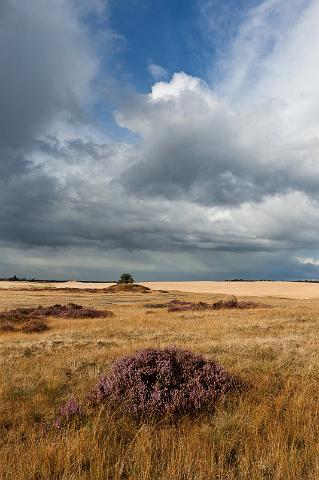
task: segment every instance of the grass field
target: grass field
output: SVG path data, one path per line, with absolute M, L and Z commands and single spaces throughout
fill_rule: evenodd
M 0 340 L 0 480 L 102 479 L 115 480 L 227 480 L 315 480 L 319 478 L 319 390 L 318 367 L 319 299 L 289 299 L 270 297 L 254 298 L 262 307 L 249 310 L 237 310 L 169 312 L 164 308 L 152 309 L 146 304 L 166 302 L 173 299 L 209 302 L 222 298 L 222 294 L 178 292 L 141 294 L 51 290 L 20 291 L 18 286 L 12 290 L 0 290 L 0 309 L 73 302 L 115 312 L 113 318 L 75 319 L 49 318 L 50 330 L 42 333 L 1 332 Z M 174 345 L 185 347 L 221 363 L 227 370 L 241 378 L 249 386 L 243 392 L 229 395 L 213 413 L 202 414 L 200 418 L 185 418 L 174 424 L 165 421 L 138 423 L 118 412 L 105 408 L 92 415 L 87 423 L 60 430 L 53 428 L 53 422 L 59 405 L 73 394 L 83 399 L 102 372 L 107 372 L 114 359 L 142 348 Z

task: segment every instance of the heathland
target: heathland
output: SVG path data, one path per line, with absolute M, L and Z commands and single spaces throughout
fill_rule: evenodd
M 287 298 L 304 299 L 319 298 L 319 283 L 279 281 L 275 282 L 269 281 L 192 281 L 188 282 L 144 282 L 143 285 L 156 290 L 180 291 L 180 292 L 217 294 L 244 296 L 255 296 L 266 297 L 266 296 Z M 71 281 L 54 283 L 20 282 L 4 281 L 0 281 L 0 289 L 16 289 L 20 290 L 25 289 L 62 289 L 87 289 L 102 290 L 109 287 L 112 283 L 104 283 Z
M 77 313 L 71 318 L 66 318 L 61 308 L 42 310 L 47 330 L 30 332 L 19 328 L 0 332 L 0 480 L 93 479 L 124 480 L 301 480 L 319 479 L 319 373 L 319 285 L 260 282 L 247 285 L 227 282 L 227 287 L 220 282 L 215 282 L 222 290 L 211 284 L 205 289 L 196 282 L 197 292 L 189 291 L 189 284 L 146 284 L 153 289 L 151 293 L 129 292 L 109 292 L 95 284 L 76 289 L 74 284 L 65 286 L 20 284 L 9 284 L 0 287 L 0 311 L 72 304 L 83 305 L 83 316 Z M 218 362 L 229 372 L 240 379 L 246 387 L 222 399 L 214 411 L 203 412 L 199 415 L 181 417 L 177 421 L 161 420 L 138 421 L 113 408 L 103 407 L 95 411 L 82 423 L 72 423 L 61 429 L 54 424 L 60 405 L 70 398 L 85 399 L 101 374 L 108 372 L 113 360 L 147 347 L 181 346 Z M 187 308 L 192 303 L 214 303 L 226 297 L 222 294 L 236 294 L 243 308 Z M 172 300 L 191 303 L 182 308 L 166 308 Z M 95 317 L 90 314 L 92 308 L 106 313 Z

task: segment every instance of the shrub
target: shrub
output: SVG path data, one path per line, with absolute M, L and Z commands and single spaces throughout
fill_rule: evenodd
M 147 349 L 117 360 L 114 364 L 109 375 L 100 377 L 99 381 L 90 396 L 90 400 L 95 404 L 106 402 L 114 406 L 120 405 L 127 413 L 140 418 L 153 418 L 162 415 L 171 415 L 175 417 L 184 414 L 193 414 L 206 408 L 213 408 L 218 398 L 228 391 L 236 387 L 237 381 L 218 364 L 213 361 L 207 361 L 201 356 L 179 348 L 172 347 L 161 349 Z
M 208 304 L 203 302 L 196 303 L 183 301 L 176 300 L 172 300 L 172 301 L 168 303 L 168 311 L 172 312 L 176 311 L 180 311 L 193 310 L 193 311 L 198 310 L 203 310 L 211 308 L 211 305 Z
M 117 283 L 120 284 L 130 284 L 134 283 L 134 280 L 133 276 L 129 273 L 123 273 Z
M 200 310 L 209 310 L 232 309 L 244 309 L 255 308 L 261 306 L 256 303 L 251 301 L 240 301 L 235 297 L 229 297 L 224 300 L 220 300 L 211 304 L 203 302 L 194 303 L 185 301 L 173 300 L 167 304 L 168 308 L 168 311 L 172 312 L 181 311 L 185 311 L 189 310 L 193 311 Z
M 147 308 L 157 309 L 166 308 L 167 306 L 167 304 L 165 303 L 147 303 L 149 304 L 144 304 L 144 307 Z
M 79 305 L 70 302 L 69 304 L 65 305 L 56 304 L 52 306 L 45 307 L 41 306 L 26 308 L 21 308 L 0 312 L 0 332 L 8 331 L 21 331 L 29 333 L 40 332 L 50 329 L 45 320 L 48 317 L 82 318 L 87 318 L 110 317 L 114 315 L 112 311 L 101 311 Z
M 106 293 L 119 293 L 123 292 L 134 293 L 143 293 L 141 294 L 151 293 L 151 289 L 150 288 L 143 285 L 137 284 L 115 284 L 117 285 L 112 285 L 105 290 Z
M 66 425 L 69 421 L 75 418 L 78 418 L 82 413 L 82 409 L 80 405 L 77 400 L 73 397 L 69 399 L 66 402 L 60 406 L 58 416 L 54 422 L 56 427 L 59 428 Z
M 34 319 L 36 320 L 31 320 L 26 323 L 21 329 L 23 332 L 27 333 L 31 333 L 42 332 L 48 330 L 49 330 L 49 328 L 48 324 L 44 321 L 40 319 Z
M 21 308 L 0 312 L 0 320 L 7 321 L 12 321 L 16 323 L 23 322 L 30 319 L 45 317 L 57 317 L 80 318 L 90 317 L 91 318 L 110 316 L 114 314 L 109 311 L 101 311 L 91 308 L 84 307 L 80 305 L 72 303 L 65 305 L 56 304 L 46 307 L 41 306 L 26 308 Z
M 15 327 L 14 326 L 11 322 L 7 321 L 5 321 L 0 323 L 0 332 L 11 332 L 15 331 Z
M 105 312 L 97 310 L 92 308 L 84 307 L 80 305 L 72 303 L 68 303 L 70 304 L 64 305 L 56 304 L 52 306 L 46 307 L 38 307 L 31 312 L 30 313 L 31 316 L 43 316 L 47 317 L 50 316 L 55 317 L 78 318 L 96 318 L 101 317 L 108 316 L 112 315 L 112 312 Z

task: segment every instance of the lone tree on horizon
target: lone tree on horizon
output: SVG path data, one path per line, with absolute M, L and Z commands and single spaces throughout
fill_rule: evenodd
M 134 283 L 134 279 L 132 275 L 129 273 L 123 273 L 118 281 L 119 284 L 130 284 Z

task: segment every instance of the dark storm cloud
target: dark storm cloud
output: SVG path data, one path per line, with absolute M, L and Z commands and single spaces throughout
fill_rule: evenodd
M 46 244 L 46 237 L 51 233 L 46 229 L 50 223 L 50 216 L 54 214 L 57 204 L 58 193 L 56 182 L 48 176 L 34 173 L 22 175 L 11 177 L 6 183 L 2 182 L 0 193 L 0 199 L 1 207 L 0 212 L 1 240 L 9 244 L 30 245 L 37 245 Z
M 60 191 L 56 178 L 48 175 L 32 163 L 31 157 L 39 137 L 50 128 L 55 129 L 60 118 L 71 120 L 78 123 L 83 121 L 89 81 L 94 77 L 96 69 L 96 61 L 86 37 L 80 29 L 75 10 L 70 2 L 58 0 L 49 3 L 32 1 L 7 0 L 1 3 L 0 16 L 0 193 L 1 200 L 0 223 L 1 238 L 13 242 L 34 244 L 45 243 L 50 232 L 46 232 L 45 226 L 50 224 L 49 218 L 60 205 Z
M 301 116 L 279 102 L 252 103 L 241 108 L 218 95 L 199 79 L 182 74 L 175 75 L 171 81 L 156 83 L 149 95 L 123 95 L 122 104 L 115 116 L 118 123 L 132 134 L 132 143 L 111 141 L 88 120 L 96 99 L 92 83 L 101 72 L 92 42 L 79 14 L 104 14 L 104 2 L 57 0 L 47 2 L 7 0 L 0 4 L 0 240 L 3 252 L 0 261 L 10 269 L 22 262 L 30 268 L 50 269 L 63 276 L 63 272 L 94 275 L 104 265 L 115 272 L 126 265 L 145 273 L 157 271 L 178 272 L 185 279 L 190 273 L 207 278 L 213 271 L 220 277 L 245 271 L 252 276 L 254 271 L 264 268 L 269 277 L 272 272 L 312 272 L 316 265 L 316 259 L 311 267 L 302 263 L 306 250 L 315 248 L 319 233 L 317 192 L 319 173 L 317 160 L 319 149 L 315 134 L 317 113 L 304 108 Z M 256 266 L 247 268 L 247 254 Z M 281 267 L 278 252 L 284 252 Z M 298 251 L 301 261 L 295 260 Z
M 55 115 L 63 113 L 75 120 L 81 113 L 81 103 L 87 94 L 87 84 L 94 75 L 96 63 L 76 20 L 76 13 L 69 2 L 56 0 L 50 3 L 50 10 L 45 2 L 21 2 L 17 0 L 8 0 L 2 7 L 0 22 L 0 66 L 1 70 L 0 85 L 0 138 L 1 144 L 17 148 L 23 146 L 30 145 L 36 133 L 42 130 L 54 120 Z

